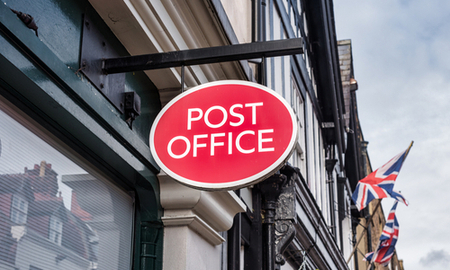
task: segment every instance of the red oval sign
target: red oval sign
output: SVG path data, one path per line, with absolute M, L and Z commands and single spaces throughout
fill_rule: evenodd
M 187 91 L 176 97 L 161 110 L 153 124 L 150 135 L 150 146 L 152 154 L 162 170 L 176 180 L 192 187 L 209 190 L 235 189 L 262 181 L 280 168 L 289 157 L 293 150 L 297 139 L 297 126 L 296 117 L 288 103 L 274 91 L 261 85 L 244 81 L 219 81 L 198 86 Z

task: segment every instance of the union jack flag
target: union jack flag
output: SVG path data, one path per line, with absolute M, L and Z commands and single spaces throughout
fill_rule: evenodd
M 387 219 L 386 224 L 380 237 L 378 246 L 377 251 L 366 254 L 365 259 L 368 261 L 376 262 L 386 266 L 389 262 L 392 257 L 395 250 L 395 246 L 397 242 L 399 233 L 399 225 L 395 213 L 398 202 L 396 200 L 389 214 Z
M 408 203 L 404 197 L 400 193 L 393 190 L 394 184 L 399 172 L 412 144 L 412 142 L 408 149 L 402 152 L 393 158 L 387 163 L 370 174 L 366 177 L 359 181 L 357 186 L 352 196 L 352 198 L 360 212 L 363 209 L 374 199 L 380 199 L 389 197 L 394 198 L 408 205 Z

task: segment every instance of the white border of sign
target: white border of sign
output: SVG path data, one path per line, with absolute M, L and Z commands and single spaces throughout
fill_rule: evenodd
M 225 190 L 234 190 L 254 184 L 266 179 L 281 168 L 289 158 L 295 149 L 298 133 L 298 125 L 296 116 L 291 107 L 284 98 L 273 90 L 260 84 L 246 81 L 232 80 L 222 80 L 203 84 L 192 88 L 180 94 L 170 101 L 158 114 L 152 126 L 149 140 L 151 153 L 156 162 L 165 173 L 181 183 L 193 188 L 212 191 Z M 165 166 L 158 156 L 154 144 L 154 135 L 156 127 L 164 113 L 175 103 L 179 100 L 195 92 L 207 87 L 222 85 L 231 85 L 242 85 L 249 86 L 263 90 L 277 98 L 286 108 L 290 114 L 293 126 L 293 131 L 288 146 L 281 156 L 271 165 L 264 170 L 252 176 L 236 181 L 224 183 L 203 183 L 188 179 L 175 173 Z

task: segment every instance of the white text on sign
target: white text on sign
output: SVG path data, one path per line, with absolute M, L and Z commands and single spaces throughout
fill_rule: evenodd
M 273 142 L 273 138 L 269 135 L 275 131 L 272 129 L 261 129 L 259 130 L 245 130 L 237 133 L 227 132 L 194 135 L 189 138 L 185 136 L 176 136 L 171 139 L 167 146 L 167 151 L 170 156 L 175 159 L 180 159 L 185 157 L 192 152 L 192 157 L 198 157 L 198 148 L 209 148 L 209 155 L 214 157 L 217 147 L 226 147 L 228 155 L 232 155 L 235 148 L 239 153 L 248 154 L 255 152 L 271 152 L 275 151 L 275 147 L 270 147 L 270 142 Z M 204 112 L 199 108 L 189 108 L 187 111 L 187 130 L 191 130 L 194 123 L 198 122 L 203 120 L 207 127 L 213 129 L 220 128 L 227 123 L 232 127 L 237 127 L 242 125 L 246 121 L 251 121 L 251 125 L 257 125 L 257 107 L 263 107 L 263 102 L 256 103 L 234 104 L 227 110 L 221 106 L 212 106 Z M 216 123 L 211 123 L 210 119 L 210 113 L 216 110 L 221 112 L 221 119 Z M 184 142 L 184 151 L 178 153 L 174 153 L 173 146 L 177 141 Z M 244 108 L 251 110 L 251 119 L 246 120 L 244 115 L 235 110 Z M 245 140 L 253 142 L 253 147 L 243 148 L 241 141 L 244 136 Z

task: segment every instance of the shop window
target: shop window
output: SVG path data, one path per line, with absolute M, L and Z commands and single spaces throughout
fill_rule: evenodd
M 104 177 L 104 173 L 100 172 L 85 161 L 71 149 L 59 142 L 50 134 L 15 109 L 6 106 L 0 99 L 0 269 L 92 269 L 131 269 L 134 210 L 133 199 L 131 195 L 118 187 Z

